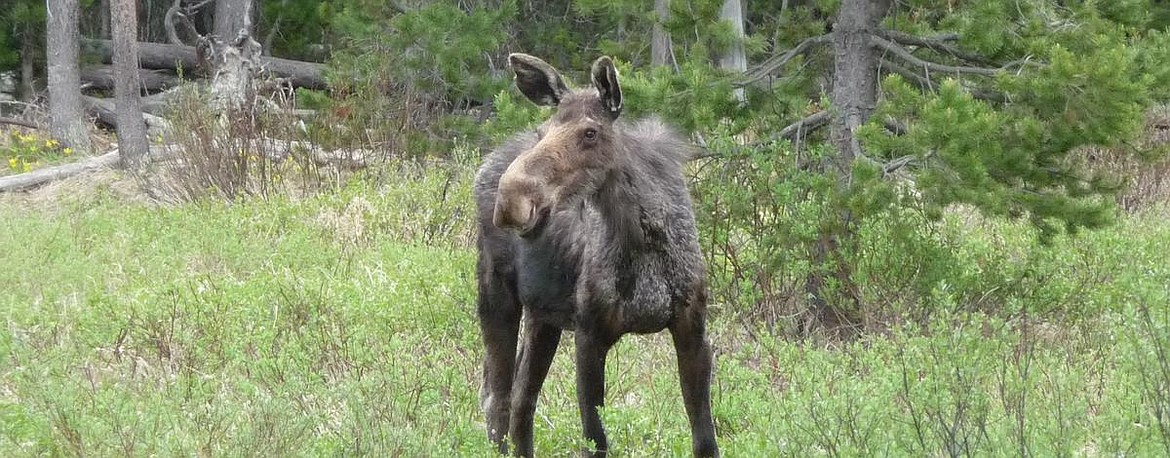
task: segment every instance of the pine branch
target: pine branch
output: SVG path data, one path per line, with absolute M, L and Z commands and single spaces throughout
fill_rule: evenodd
M 1000 68 L 977 67 L 961 66 L 954 66 L 936 63 L 927 61 L 914 56 L 907 50 L 898 44 L 875 35 L 871 37 L 872 42 L 879 47 L 900 58 L 913 66 L 924 68 L 927 70 L 942 73 L 965 74 L 972 74 L 991 77 L 1004 70 Z
M 754 68 L 745 73 L 745 77 L 734 85 L 740 87 L 746 86 L 752 84 L 769 76 L 797 56 L 805 53 L 814 47 L 829 43 L 831 38 L 830 34 L 826 34 L 805 39 L 794 47 L 781 54 L 775 55 Z
M 934 37 L 920 37 L 895 30 L 884 29 L 878 32 L 879 36 L 902 45 L 911 46 L 916 46 L 930 49 L 940 53 L 944 53 L 965 61 L 986 65 L 993 65 L 992 61 L 984 56 L 972 52 L 966 51 L 947 43 L 958 39 L 958 34 L 946 34 Z

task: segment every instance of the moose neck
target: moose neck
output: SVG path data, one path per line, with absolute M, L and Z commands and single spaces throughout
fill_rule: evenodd
M 629 155 L 619 154 L 624 160 L 611 170 L 599 190 L 592 196 L 592 201 L 601 216 L 609 237 L 615 243 L 614 252 L 621 255 L 635 252 L 643 248 L 648 241 L 646 231 L 642 224 L 647 212 L 646 206 L 653 202 L 653 197 L 646 195 L 654 189 L 642 168 Z

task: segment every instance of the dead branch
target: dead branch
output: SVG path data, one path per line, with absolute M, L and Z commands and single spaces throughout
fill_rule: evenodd
M 805 136 L 815 130 L 826 125 L 830 118 L 830 113 L 826 110 L 822 110 L 808 116 L 789 125 L 780 130 L 773 138 L 776 139 L 784 139 L 795 140 Z
M 183 0 L 174 0 L 171 6 L 164 15 L 164 27 L 170 44 L 181 45 L 185 45 L 189 42 L 181 39 L 176 29 L 176 17 L 183 30 L 184 34 L 192 39 L 192 40 L 200 36 L 189 16 L 208 3 L 213 0 L 205 0 L 197 4 L 184 7 L 182 5 Z
M 994 65 L 989 59 L 979 54 L 963 50 L 948 43 L 958 39 L 958 34 L 947 34 L 934 37 L 920 37 L 895 30 L 884 29 L 878 32 L 879 36 L 900 44 L 908 46 L 916 46 L 930 49 L 937 52 L 950 55 L 958 59 L 983 65 Z
M 894 62 L 883 58 L 880 62 L 880 68 L 888 70 L 901 76 L 914 86 L 924 91 L 933 92 L 935 85 L 933 81 Z
M 893 42 L 879 36 L 871 36 L 871 41 L 880 48 L 900 58 L 915 67 L 920 67 L 932 72 L 959 74 L 972 74 L 991 77 L 1004 70 L 1000 68 L 995 68 L 960 66 L 954 66 L 936 63 L 927 61 L 914 56 L 907 50 L 901 46 Z
M 933 92 L 937 85 L 934 81 L 927 76 L 921 75 L 893 62 L 886 59 L 881 59 L 881 67 L 901 76 L 913 85 L 923 91 Z M 1006 102 L 1007 98 L 1005 94 L 996 91 L 974 88 L 966 88 L 972 97 L 976 99 L 990 102 L 1001 103 Z
M 882 121 L 883 126 L 885 127 L 887 131 L 896 136 L 905 135 L 909 130 L 905 124 L 892 117 L 887 116 Z
M 768 59 L 759 65 L 745 73 L 744 78 L 735 84 L 740 87 L 746 86 L 754 83 L 767 77 L 782 67 L 794 58 L 807 52 L 813 47 L 823 45 L 829 42 L 832 37 L 828 34 L 818 36 L 805 39 L 794 47 L 781 54 L 776 55 Z

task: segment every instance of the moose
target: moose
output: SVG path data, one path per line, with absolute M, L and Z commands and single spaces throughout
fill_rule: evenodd
M 684 162 L 694 154 L 689 143 L 657 119 L 619 120 L 624 101 L 614 62 L 608 57 L 597 58 L 590 70 L 593 88 L 571 89 L 557 70 L 539 58 L 517 52 L 508 56 L 519 92 L 538 105 L 555 107 L 555 114 L 534 130 L 508 140 L 486 157 L 474 180 L 478 222 L 477 309 L 485 350 L 480 403 L 485 415 L 488 437 L 506 455 L 509 441 L 516 456 L 533 456 L 533 420 L 537 399 L 564 330 L 572 331 L 574 337 L 577 400 L 585 438 L 593 443 L 592 456 L 604 457 L 609 447 L 598 409 L 604 405 L 604 370 L 608 351 L 625 334 L 670 331 L 677 356 L 680 381 L 695 456 L 719 456 L 711 410 L 712 353 L 706 333 L 707 282 L 691 202 L 683 172 Z

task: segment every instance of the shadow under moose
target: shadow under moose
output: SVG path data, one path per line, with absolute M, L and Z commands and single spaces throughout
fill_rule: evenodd
M 555 114 L 534 131 L 512 137 L 486 158 L 475 179 L 478 220 L 478 315 L 486 349 L 481 400 L 489 436 L 502 453 L 533 456 L 533 421 L 537 399 L 564 330 L 570 330 L 575 341 L 576 391 L 585 438 L 592 443 L 591 456 L 605 456 L 609 446 L 598 410 L 604 404 L 606 356 L 623 334 L 670 331 L 676 352 L 681 386 L 695 456 L 718 456 L 711 406 L 712 355 L 706 332 L 706 272 L 700 251 L 692 206 L 683 172 L 683 163 L 693 155 L 691 144 L 656 119 L 620 120 L 624 99 L 612 59 L 601 56 L 591 68 L 592 87 L 572 90 L 558 71 L 544 61 L 522 53 L 508 56 L 518 89 L 535 104 L 556 107 Z

